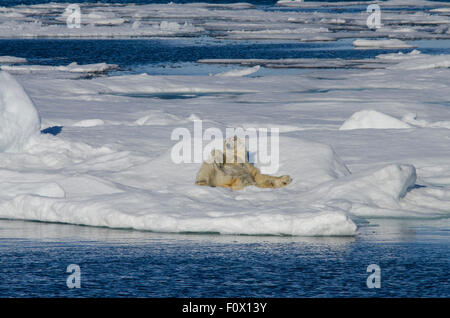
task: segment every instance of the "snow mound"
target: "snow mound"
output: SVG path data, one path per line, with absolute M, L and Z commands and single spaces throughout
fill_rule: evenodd
M 288 174 L 293 178 L 292 187 L 299 190 L 306 190 L 325 182 L 349 175 L 350 171 L 331 147 L 325 144 L 317 143 L 303 140 L 287 138 L 283 138 L 283 141 L 280 146 L 280 156 L 283 156 L 280 165 L 280 172 Z M 264 165 L 260 170 L 265 173 Z
M 335 180 L 311 190 L 311 195 L 317 199 L 322 200 L 330 205 L 343 200 L 351 203 L 356 206 L 361 205 L 368 207 L 383 208 L 398 208 L 400 199 L 406 195 L 408 189 L 414 186 L 416 179 L 416 171 L 414 166 L 402 164 L 393 164 L 374 170 L 366 171 L 339 179 Z M 352 212 L 357 214 L 357 210 L 352 210 Z
M 340 130 L 365 129 L 403 129 L 412 128 L 410 125 L 396 118 L 374 110 L 363 110 L 353 114 L 350 118 L 345 121 L 339 129 Z
M 0 71 L 0 152 L 14 152 L 21 151 L 29 141 L 40 133 L 40 117 L 33 103 L 23 88 L 10 74 Z
M 176 124 L 184 121 L 184 120 L 177 116 L 161 111 L 148 111 L 147 114 L 137 119 L 134 123 L 134 124 L 139 126 L 148 125 L 161 125 Z

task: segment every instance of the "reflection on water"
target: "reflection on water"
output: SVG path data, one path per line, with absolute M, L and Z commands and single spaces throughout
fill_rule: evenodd
M 435 241 L 450 242 L 450 218 L 444 218 L 435 220 L 393 219 L 374 219 L 358 224 L 358 235 L 354 237 L 306 237 L 284 236 L 257 236 L 241 235 L 193 234 L 159 233 L 127 229 L 116 229 L 56 223 L 14 220 L 0 220 L 0 239 L 20 239 L 44 241 L 65 241 L 121 243 L 137 244 L 163 241 L 181 244 L 185 242 L 228 244 L 267 243 L 283 244 L 288 243 L 298 243 L 302 244 L 340 246 L 357 241 L 369 241 L 378 243 L 389 242 L 424 242 Z
M 431 221 L 395 220 L 371 220 L 367 223 L 361 223 L 357 237 L 293 237 L 155 233 L 151 232 L 35 222 L 0 220 L 0 297 L 236 297 L 448 297 L 450 289 L 449 250 L 449 219 Z M 68 289 L 65 283 L 67 276 L 66 269 L 69 264 L 80 265 L 82 281 L 80 290 Z M 367 267 L 371 264 L 380 265 L 382 276 L 382 289 L 368 289 L 366 285 Z

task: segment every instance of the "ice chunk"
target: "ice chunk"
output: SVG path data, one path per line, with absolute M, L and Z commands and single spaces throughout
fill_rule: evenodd
M 411 48 L 416 47 L 403 41 L 397 39 L 379 40 L 372 40 L 358 39 L 353 42 L 353 46 L 360 48 Z
M 350 201 L 376 205 L 383 202 L 396 203 L 405 196 L 407 190 L 415 184 L 416 178 L 416 171 L 414 166 L 408 165 L 392 164 L 373 171 L 363 172 L 339 179 L 326 184 L 317 191 L 322 197 L 325 196 L 327 200 L 336 199 L 346 199 Z
M 100 63 L 93 64 L 79 65 L 75 62 L 73 62 L 66 67 L 61 69 L 62 71 L 66 71 L 80 73 L 99 73 L 118 68 L 118 66 L 114 64 Z
M 381 54 L 376 56 L 376 59 L 395 60 L 403 60 L 411 58 L 415 58 L 419 56 L 423 56 L 421 52 L 419 50 L 415 49 L 410 52 L 405 54 L 406 53 L 401 52 L 385 54 Z
M 33 103 L 21 85 L 8 73 L 0 71 L 0 152 L 8 151 L 13 152 L 21 151 L 26 144 L 34 137 L 40 134 L 40 117 Z
M 450 7 L 442 7 L 444 8 L 439 8 L 431 9 L 430 12 L 448 13 L 450 13 Z
M 25 73 L 48 72 L 57 71 L 61 72 L 82 73 L 101 73 L 118 68 L 118 66 L 114 64 L 101 63 L 80 65 L 74 62 L 66 66 L 59 66 L 37 65 L 6 65 L 0 66 L 0 69 L 5 71 L 19 73 Z
M 19 57 L 9 56 L 0 56 L 0 64 L 14 64 L 23 63 L 27 63 L 27 59 Z
M 396 118 L 374 110 L 363 110 L 355 113 L 348 119 L 343 123 L 339 130 L 366 129 L 402 129 L 411 128 L 410 125 Z

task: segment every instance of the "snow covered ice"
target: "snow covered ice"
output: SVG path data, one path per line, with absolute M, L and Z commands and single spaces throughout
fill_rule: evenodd
M 66 66 L 58 66 L 36 65 L 25 64 L 17 65 L 9 65 L 5 62 L 4 65 L 0 65 L 0 69 L 4 71 L 17 73 L 21 72 L 26 73 L 49 72 L 54 71 L 76 73 L 100 73 L 108 71 L 117 68 L 117 65 L 111 64 L 101 63 L 80 65 L 75 62 L 73 62 Z M 7 60 L 12 62 L 12 59 Z M 0 64 L 1 62 L 1 57 L 0 58 Z
M 403 41 L 397 39 L 381 40 L 366 40 L 358 39 L 353 42 L 354 47 L 365 48 L 412 48 L 415 47 Z
M 235 69 L 206 76 L 131 74 L 113 75 L 106 73 L 118 67 L 104 62 L 84 65 L 73 63 L 63 66 L 32 65 L 23 59 L 8 56 L 0 57 L 0 176 L 0 217 L 165 232 L 212 232 L 224 234 L 252 234 L 322 236 L 351 236 L 357 234 L 357 225 L 366 218 L 448 218 L 450 213 L 450 160 L 449 55 L 431 55 L 412 50 L 408 53 L 382 54 L 373 59 L 206 59 L 198 62 L 205 64 L 237 64 Z M 445 27 L 449 21 L 445 3 L 440 3 L 433 14 L 416 15 L 393 10 L 384 15 L 391 22 L 376 31 L 367 31 L 364 15 L 351 13 L 270 11 L 257 10 L 250 4 L 220 5 L 186 4 L 131 6 L 104 6 L 97 4 L 84 7 L 86 18 L 82 31 L 65 28 L 61 19 L 56 25 L 34 23 L 30 17 L 39 14 L 47 15 L 65 5 L 20 6 L 0 9 L 0 37 L 64 37 L 203 36 L 207 34 L 218 39 L 274 39 L 312 41 L 328 41 L 356 37 L 358 47 L 413 47 L 407 41 L 415 39 L 449 39 L 450 35 Z M 278 189 L 247 188 L 236 192 L 220 188 L 198 187 L 194 183 L 200 163 L 175 164 L 171 159 L 171 132 L 180 126 L 192 131 L 194 120 L 202 120 L 205 129 L 235 127 L 276 128 L 280 129 L 280 166 L 277 175 L 288 174 L 294 179 L 289 186 Z M 315 68 L 311 72 L 292 75 L 261 75 L 262 68 Z M 279 1 L 279 7 L 298 6 L 308 8 L 318 3 Z M 40 134 L 40 130 L 55 126 L 63 128 L 58 135 Z M 423 21 L 407 27 L 395 27 L 398 21 Z M 387 1 L 385 5 L 394 9 L 403 1 Z M 74 78 L 74 74 L 92 74 L 93 78 Z M 188 94 L 193 98 L 176 98 Z
M 26 93 L 23 88 L 12 76 L 5 72 L 0 72 L 0 152 L 10 151 L 9 152 L 22 150 L 28 144 L 32 138 L 38 136 L 40 129 L 40 119 L 37 111 L 33 103 Z
M 65 126 L 60 136 L 41 135 L 22 152 L 1 154 L 1 175 L 15 186 L 6 187 L 1 196 L 0 213 L 1 217 L 170 232 L 216 232 L 226 234 L 352 235 L 357 231 L 352 216 L 439 217 L 448 213 L 449 191 L 444 187 L 433 187 L 432 183 L 445 181 L 442 175 L 448 166 L 448 147 L 435 146 L 427 140 L 436 138 L 436 134 L 448 137 L 448 129 L 419 128 L 434 131 L 411 135 L 411 143 L 398 144 L 403 137 L 388 129 L 373 141 L 373 150 L 364 149 L 357 153 L 348 145 L 342 145 L 333 137 L 345 119 L 332 119 L 326 130 L 318 129 L 322 115 L 315 108 L 320 104 L 336 116 L 348 117 L 348 111 L 356 108 L 357 100 L 350 101 L 346 107 L 339 103 L 328 103 L 326 107 L 321 100 L 308 100 L 309 93 L 293 94 L 292 87 L 310 87 L 319 81 L 312 78 L 291 77 L 284 79 L 278 76 L 257 78 L 223 77 L 213 82 L 207 77 L 161 76 L 136 75 L 79 80 L 42 78 L 37 77 L 21 77 L 24 84 L 41 106 L 42 122 Z M 285 128 L 286 134 L 281 136 L 280 174 L 290 174 L 294 181 L 287 188 L 272 190 L 250 188 L 235 193 L 225 189 L 197 187 L 193 183 L 199 164 L 174 164 L 170 157 L 171 142 L 168 137 L 174 127 L 181 126 L 192 130 L 193 113 L 201 114 L 201 119 L 220 127 L 258 125 Z M 152 109 L 147 109 L 145 100 L 131 97 L 133 93 L 172 92 L 221 92 L 248 92 L 240 97 L 242 103 L 265 99 L 255 117 L 252 111 L 236 113 L 237 105 L 216 98 L 217 113 L 202 111 L 210 106 L 211 100 L 198 98 L 195 103 L 187 102 L 182 109 L 167 101 L 154 99 Z M 82 118 L 83 112 L 72 113 L 71 109 L 94 102 L 98 109 L 108 109 L 108 113 L 98 112 L 99 118 Z M 382 154 L 374 147 L 381 139 L 411 152 L 406 158 L 388 149 Z M 371 132 L 345 137 L 357 144 L 372 145 Z M 283 107 L 278 107 L 278 115 L 274 117 L 269 110 L 276 103 L 266 87 L 281 91 L 275 99 L 283 100 Z M 62 98 L 73 106 L 62 112 L 55 112 Z M 416 101 L 415 106 L 405 105 L 409 110 L 427 110 Z M 345 81 L 360 84 L 361 73 Z M 123 104 L 133 105 L 125 117 L 121 109 Z M 423 185 L 429 180 L 429 187 L 414 188 L 418 179 Z M 222 121 L 224 111 L 229 114 L 227 123 Z M 68 96 L 62 96 L 58 87 L 63 87 Z M 381 77 L 389 77 L 393 71 L 386 71 Z M 415 90 L 411 88 L 408 93 L 414 96 Z M 413 146 L 419 143 L 423 151 Z M 294 110 L 303 104 L 302 111 Z M 369 87 L 378 81 L 373 79 Z M 306 140 L 317 139 L 319 143 Z

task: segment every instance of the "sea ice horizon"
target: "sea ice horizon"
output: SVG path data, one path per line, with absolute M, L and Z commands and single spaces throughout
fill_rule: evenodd
M 450 203 L 450 4 L 444 2 L 387 0 L 369 8 L 365 2 L 313 1 L 216 2 L 180 1 L 79 1 L 76 5 L 58 1 L 7 1 L 0 8 L 0 229 L 2 265 L 7 274 L 0 274 L 0 296 L 13 297 L 77 296 L 198 297 L 449 297 L 448 258 Z M 249 164 L 270 177 L 289 176 L 290 181 L 279 188 L 273 180 L 265 185 L 252 180 L 244 189 L 232 191 L 234 182 L 243 182 L 242 167 Z M 216 186 L 199 186 L 195 179 L 204 161 L 234 181 Z M 57 284 L 45 282 L 41 292 L 23 277 L 39 280 L 35 273 L 27 273 L 34 263 L 61 269 L 61 274 L 45 273 Z M 237 150 L 237 163 L 216 153 L 227 150 L 229 140 L 235 136 L 247 144 Z M 128 266 L 130 276 L 108 290 L 99 287 Z M 17 287 L 8 276 L 24 257 L 25 269 L 13 277 L 23 285 Z M 196 266 L 209 257 L 213 273 L 194 269 L 186 259 Z M 100 275 L 107 260 L 124 263 L 109 267 L 114 275 Z M 191 287 L 205 277 L 212 278 L 195 292 Z M 325 276 L 310 269 L 316 266 L 332 277 L 327 285 Z M 220 279 L 218 268 L 229 275 L 231 284 Z M 112 251 L 127 247 L 123 260 Z M 154 265 L 139 273 L 140 261 Z M 170 276 L 172 262 L 183 269 Z M 405 280 L 409 269 L 418 280 Z M 292 275 L 292 279 L 276 270 L 277 266 Z M 249 257 L 246 264 L 236 249 Z M 39 260 L 43 252 L 49 255 L 48 261 Z M 69 258 L 72 247 L 81 249 Z M 146 274 L 154 278 L 140 284 Z M 25 255 L 30 246 L 37 254 Z M 333 272 L 332 258 L 339 263 Z M 232 266 L 227 272 L 220 262 Z M 167 280 L 174 284 L 164 287 Z

